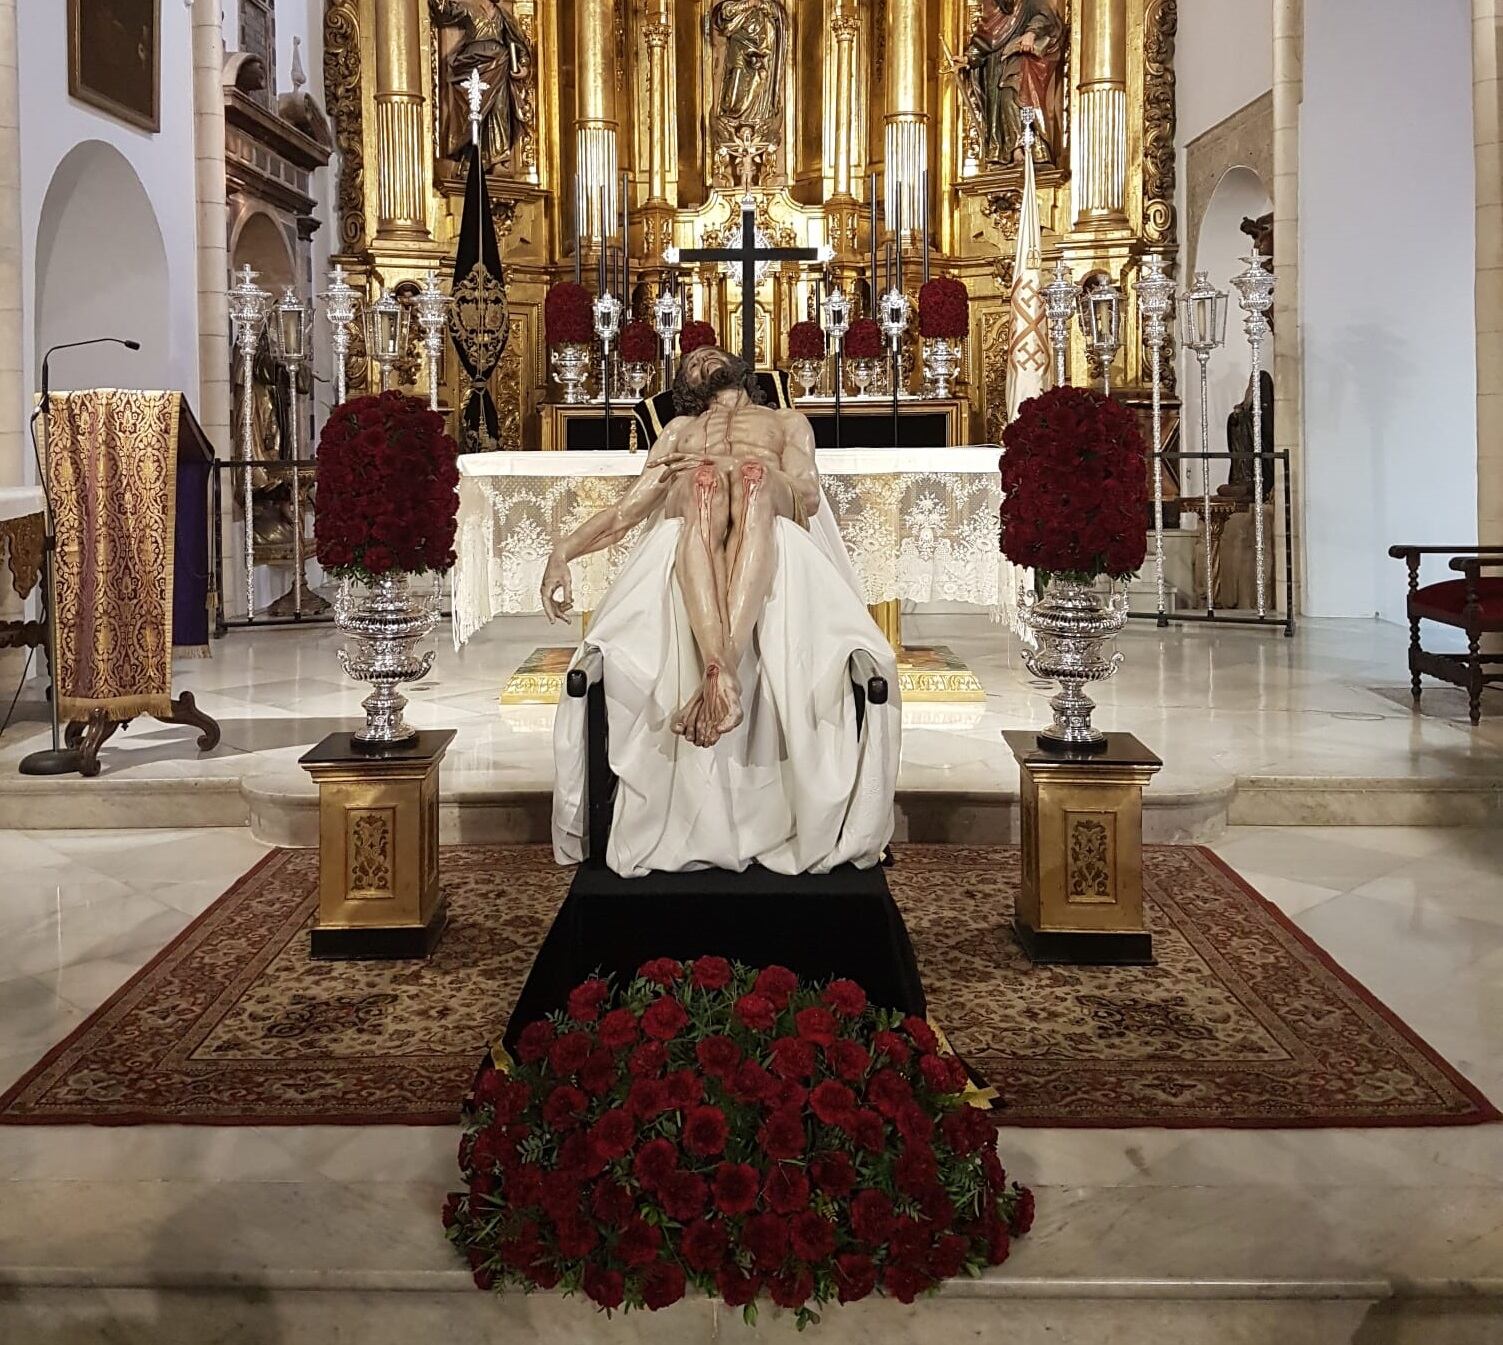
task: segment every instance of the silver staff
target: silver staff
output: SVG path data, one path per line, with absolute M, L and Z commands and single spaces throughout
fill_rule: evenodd
M 1262 345 L 1272 330 L 1266 316 L 1272 306 L 1276 279 L 1264 263 L 1268 260 L 1255 249 L 1250 256 L 1242 259 L 1247 263 L 1247 270 L 1233 277 L 1232 283 L 1239 292 L 1241 307 L 1245 314 L 1245 330 L 1250 347 L 1252 368 L 1253 508 L 1255 579 L 1258 617 L 1266 616 L 1265 549 L 1262 449 L 1262 397 L 1261 393 Z
M 426 273 L 423 286 L 413 300 L 418 326 L 422 329 L 427 362 L 430 409 L 437 411 L 439 407 L 439 371 L 450 300 L 440 287 L 436 273 L 431 270 Z
M 1155 575 L 1158 625 L 1167 626 L 1164 544 L 1162 385 L 1162 356 L 1175 306 L 1175 285 L 1163 268 L 1163 259 L 1156 253 L 1145 257 L 1137 282 L 1137 295 L 1144 336 L 1150 352 L 1152 389 L 1152 446 L 1155 548 Z
M 1055 361 L 1055 386 L 1065 386 L 1067 381 L 1067 360 L 1070 324 L 1079 303 L 1080 287 L 1073 281 L 1068 261 L 1062 255 L 1057 261 L 1053 279 L 1041 289 Z
M 1199 363 L 1200 401 L 1200 433 L 1202 454 L 1210 453 L 1208 367 L 1211 354 L 1225 343 L 1228 314 L 1228 294 L 1213 287 L 1206 271 L 1197 271 L 1193 288 L 1182 296 L 1182 339 L 1184 346 L 1194 352 Z M 1211 492 L 1209 476 L 1209 457 L 1201 457 L 1203 508 L 1201 523 L 1203 538 L 1207 615 L 1214 615 L 1214 595 L 1212 583 L 1211 512 Z
M 289 284 L 272 312 L 272 319 L 269 330 L 273 355 L 287 370 L 291 416 L 290 451 L 293 467 L 293 503 L 294 521 L 293 554 L 294 559 L 293 604 L 294 616 L 302 616 L 304 522 L 302 508 L 301 475 L 301 412 L 299 383 L 302 368 L 307 361 L 311 310 Z
M 342 404 L 347 398 L 347 369 L 352 326 L 360 316 L 362 304 L 361 293 L 349 284 L 342 265 L 336 265 L 330 275 L 329 289 L 322 295 L 326 317 L 331 327 L 334 355 L 335 405 Z
M 255 563 L 252 465 L 254 434 L 254 406 L 253 387 L 255 358 L 265 326 L 271 295 L 255 283 L 257 274 L 247 263 L 237 275 L 237 284 L 229 290 L 229 310 L 234 341 L 240 353 L 242 392 L 241 436 L 242 494 L 244 517 L 244 562 L 246 582 L 247 621 L 254 619 L 254 569 Z

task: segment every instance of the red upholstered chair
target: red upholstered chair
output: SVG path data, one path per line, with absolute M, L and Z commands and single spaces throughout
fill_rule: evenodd
M 1407 613 L 1411 630 L 1409 661 L 1414 699 L 1419 702 L 1422 672 L 1468 690 L 1471 723 L 1480 723 L 1482 690 L 1489 683 L 1503 683 L 1503 654 L 1481 652 L 1482 636 L 1503 632 L 1503 575 L 1483 575 L 1483 570 L 1503 571 L 1503 546 L 1471 547 L 1393 546 L 1388 555 L 1406 561 L 1408 569 Z M 1469 645 L 1467 654 L 1443 654 L 1423 650 L 1420 638 L 1420 620 L 1432 621 L 1464 631 Z M 1464 577 L 1421 586 L 1419 580 L 1421 556 L 1438 555 L 1451 557 L 1449 567 Z

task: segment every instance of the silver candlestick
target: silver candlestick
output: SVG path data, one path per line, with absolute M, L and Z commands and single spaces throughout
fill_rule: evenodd
M 601 394 L 603 399 L 609 398 L 608 384 L 610 369 L 611 346 L 620 330 L 624 307 L 621 301 L 608 289 L 596 296 L 592 306 L 595 333 L 601 342 L 602 356 Z
M 1207 456 L 1210 451 L 1208 368 L 1211 354 L 1225 343 L 1228 312 L 1228 295 L 1211 284 L 1207 272 L 1197 271 L 1193 288 L 1182 296 L 1183 317 L 1181 338 L 1184 346 L 1196 354 L 1199 365 L 1201 452 Z M 1209 474 L 1209 457 L 1203 456 L 1201 462 L 1203 509 L 1201 524 L 1203 539 L 1207 614 L 1214 615 L 1214 596 L 1212 584 L 1212 557 L 1210 521 L 1211 493 Z
M 265 326 L 271 295 L 255 283 L 257 273 L 247 264 L 237 274 L 237 283 L 229 291 L 229 310 L 234 341 L 240 355 L 242 394 L 241 434 L 242 494 L 244 517 L 244 561 L 246 584 L 247 620 L 254 620 L 254 520 L 252 463 L 254 456 L 254 400 L 253 387 L 255 358 Z
M 290 424 L 290 456 L 292 461 L 293 511 L 294 515 L 292 604 L 294 615 L 300 618 L 303 610 L 304 521 L 302 508 L 301 473 L 300 468 L 302 428 L 299 384 L 302 370 L 308 359 L 308 344 L 312 316 L 310 308 L 289 284 L 271 314 L 270 333 L 272 353 L 287 372 L 289 388 Z
M 1233 277 L 1232 284 L 1238 289 L 1240 305 L 1245 314 L 1245 329 L 1251 352 L 1252 376 L 1253 498 L 1252 508 L 1254 535 L 1255 586 L 1258 617 L 1266 616 L 1265 549 L 1262 450 L 1262 399 L 1261 390 L 1262 346 L 1272 329 L 1266 317 L 1272 306 L 1276 279 L 1264 264 L 1268 260 L 1255 249 L 1250 256 L 1243 259 L 1248 269 Z
M 1062 255 L 1057 261 L 1053 279 L 1041 289 L 1054 354 L 1055 372 L 1055 386 L 1065 386 L 1067 379 L 1067 361 L 1070 324 L 1079 303 L 1080 288 L 1072 279 L 1068 261 Z
M 1081 290 L 1078 303 L 1080 317 L 1087 347 L 1097 358 L 1102 368 L 1103 394 L 1110 397 L 1110 371 L 1117 352 L 1121 348 L 1120 324 L 1122 293 L 1109 279 L 1103 279 L 1098 283 Z
M 426 273 L 423 286 L 415 297 L 414 302 L 417 323 L 422 331 L 427 363 L 430 410 L 439 410 L 439 370 L 450 302 L 439 286 L 437 274 L 431 270 Z
M 362 301 L 360 292 L 349 284 L 342 265 L 336 265 L 331 273 L 329 287 L 322 296 L 326 317 L 330 325 L 334 355 L 335 405 L 343 403 L 347 398 L 347 370 L 351 331 L 361 312 Z
M 1149 254 L 1145 259 L 1137 281 L 1137 296 L 1144 338 L 1150 353 L 1152 389 L 1152 459 L 1154 499 L 1155 575 L 1158 626 L 1167 626 L 1164 542 L 1162 383 L 1162 356 L 1175 306 L 1175 285 L 1163 268 L 1163 259 L 1157 254 Z
M 671 385 L 673 349 L 683 323 L 683 311 L 674 279 L 670 277 L 664 280 L 661 290 L 654 302 L 652 310 L 653 327 L 660 340 L 663 382 L 665 388 Z

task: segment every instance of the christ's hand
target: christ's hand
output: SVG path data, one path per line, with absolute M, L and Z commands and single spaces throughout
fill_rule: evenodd
M 567 621 L 572 611 L 572 580 L 568 562 L 561 550 L 556 547 L 551 554 L 545 570 L 541 588 L 542 607 L 550 622 Z

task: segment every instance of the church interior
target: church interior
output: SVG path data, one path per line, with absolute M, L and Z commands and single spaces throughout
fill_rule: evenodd
M 21 1345 L 402 1342 L 433 1333 L 510 1341 L 943 1340 L 1160 1345 L 1482 1345 L 1503 1336 L 1503 0 L 867 0 L 863 0 L 0 0 L 0 1339 Z M 681 1146 L 679 1184 L 645 1175 L 654 1145 Z M 732 1044 L 763 1092 L 711 1059 Z

